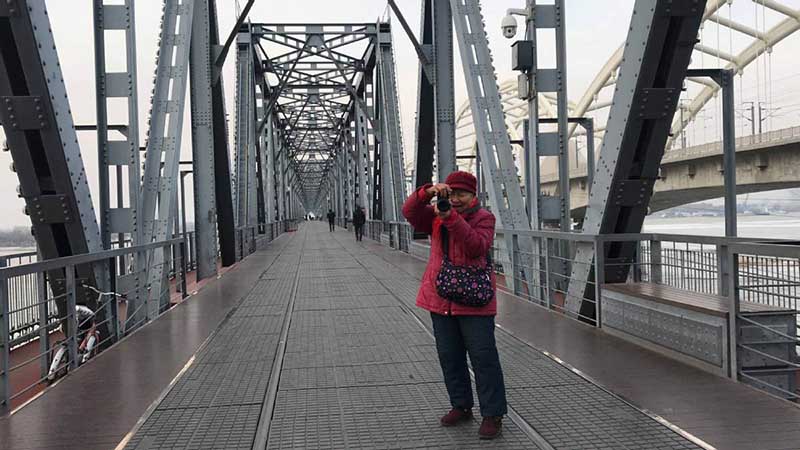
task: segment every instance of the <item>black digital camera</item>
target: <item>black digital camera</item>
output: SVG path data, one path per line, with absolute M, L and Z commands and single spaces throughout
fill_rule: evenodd
M 437 202 L 437 207 L 440 212 L 446 212 L 450 210 L 451 209 L 451 205 L 448 199 L 439 199 Z

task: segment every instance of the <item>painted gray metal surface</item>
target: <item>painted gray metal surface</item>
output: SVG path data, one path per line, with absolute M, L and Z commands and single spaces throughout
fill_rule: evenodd
M 412 187 L 416 188 L 433 181 L 434 162 L 436 139 L 435 92 L 434 88 L 435 74 L 432 61 L 435 57 L 433 50 L 434 33 L 433 28 L 433 0 L 422 0 L 420 18 L 420 46 L 428 61 L 428 69 L 421 61 L 418 73 L 415 126 L 415 167 L 413 173 Z
M 194 7 L 194 0 L 183 1 L 169 0 L 164 6 L 150 115 L 145 157 L 144 178 L 141 188 L 142 205 L 140 212 L 143 224 L 143 240 L 148 243 L 167 240 L 172 237 L 172 225 L 177 218 L 178 206 L 177 199 L 181 143 L 188 76 Z M 167 286 L 165 263 L 167 259 L 162 247 L 149 254 L 147 260 L 147 278 L 150 289 L 147 300 L 146 317 L 154 318 L 166 307 L 169 300 L 163 286 Z
M 493 64 L 482 16 L 480 2 L 476 0 L 451 0 L 451 6 L 454 19 L 457 41 L 467 44 L 459 46 L 477 139 L 477 145 L 486 183 L 484 187 L 488 194 L 490 208 L 497 218 L 497 228 L 509 228 L 517 230 L 530 230 L 530 222 L 526 211 L 519 179 L 507 131 Z M 519 251 L 527 255 L 532 255 L 533 243 L 531 239 L 525 238 L 519 240 Z M 540 286 L 538 271 L 525 270 L 525 278 Z M 513 248 L 510 236 L 505 239 L 505 248 L 508 253 L 508 261 L 514 260 Z M 524 266 L 533 267 L 529 261 Z M 513 277 L 509 277 L 508 283 L 513 282 Z
M 192 148 L 195 226 L 197 254 L 197 278 L 204 279 L 217 274 L 217 209 L 215 181 L 214 140 L 214 128 L 211 92 L 212 78 L 212 53 L 209 22 L 212 11 L 210 0 L 195 0 L 190 55 L 192 126 Z
M 225 100 L 223 78 L 221 74 L 221 57 L 222 51 L 219 45 L 219 25 L 216 4 L 216 0 L 209 0 L 209 9 L 208 30 L 210 53 L 212 58 L 215 62 L 212 67 L 211 102 L 212 119 L 214 129 L 213 142 L 216 212 L 216 223 L 218 234 L 221 264 L 224 268 L 236 263 L 236 233 L 234 215 L 234 205 L 232 199 L 232 181 L 228 138 L 229 134 Z
M 568 142 L 569 138 L 568 122 L 569 116 L 567 91 L 565 1 L 557 0 L 553 5 L 543 4 L 537 5 L 535 1 L 527 1 L 531 13 L 527 19 L 526 38 L 533 43 L 533 68 L 528 74 L 528 91 L 534 93 L 528 100 L 530 128 L 528 135 L 531 151 L 530 180 L 539 180 L 540 156 L 552 156 L 557 158 L 558 176 L 558 203 L 556 207 L 552 198 L 543 198 L 540 189 L 534 189 L 537 198 L 531 198 L 528 202 L 535 215 L 531 215 L 531 227 L 540 230 L 543 221 L 557 221 L 560 231 L 570 231 L 572 227 L 570 215 L 569 162 Z M 538 111 L 538 97 L 540 93 L 556 93 L 557 121 L 557 132 L 541 132 Z M 538 52 L 537 30 L 555 30 L 555 42 L 556 68 L 538 68 Z
M 368 185 L 370 160 L 369 159 L 369 136 L 367 131 L 368 123 L 366 119 L 364 111 L 357 105 L 355 107 L 354 129 L 355 133 L 355 163 L 358 181 L 358 188 L 359 194 L 358 203 L 365 211 L 366 217 L 370 217 L 371 204 L 370 193 Z
M 647 300 L 610 291 L 603 291 L 603 303 L 602 326 L 610 328 L 685 355 L 714 366 L 719 374 L 727 370 L 728 351 L 727 338 L 727 319 L 672 306 L 655 303 Z
M 386 197 L 384 203 L 384 220 L 396 220 L 402 216 L 401 209 L 406 196 L 405 189 L 405 181 L 402 133 L 400 121 L 399 104 L 395 61 L 390 29 L 388 24 L 380 24 L 377 70 L 381 80 L 379 92 L 381 96 L 378 102 L 382 108 L 381 117 L 383 129 L 381 131 L 382 158 L 385 162 L 384 169 L 388 169 L 388 178 L 383 185 Z
M 135 25 L 133 1 L 127 0 L 122 4 L 108 4 L 101 0 L 93 0 L 97 118 L 98 159 L 100 178 L 100 231 L 104 250 L 110 248 L 112 234 L 118 234 L 120 243 L 129 237 L 133 246 L 141 242 L 143 225 L 140 214 L 140 193 L 139 136 L 138 117 Z M 106 69 L 106 52 L 120 52 L 120 48 L 107 48 L 105 40 L 106 31 L 123 31 L 125 36 L 126 70 L 111 73 Z M 108 99 L 125 99 L 127 111 L 125 129 L 121 139 L 109 139 L 108 128 Z M 111 206 L 109 169 L 115 172 L 115 207 Z M 129 180 L 125 186 L 125 174 Z
M 256 166 L 255 137 L 256 118 L 255 111 L 255 85 L 254 54 L 250 32 L 240 32 L 237 37 L 236 80 L 236 111 L 235 160 L 236 174 L 233 201 L 236 206 L 236 228 L 242 228 L 256 225 L 256 215 L 253 208 L 256 204 L 255 200 L 255 177 L 254 170 Z M 237 246 L 237 252 L 242 248 L 249 248 L 251 241 L 250 235 L 246 233 L 242 237 L 236 236 L 246 241 Z M 245 255 L 237 254 L 237 259 L 241 259 Z
M 268 119 L 264 128 L 258 137 L 261 148 L 260 154 L 262 167 L 262 183 L 264 191 L 265 222 L 270 223 L 276 221 L 275 204 L 275 173 L 274 169 L 275 163 L 274 147 L 273 128 L 273 121 Z M 265 111 L 264 106 L 258 108 L 259 114 L 258 121 L 263 120 L 263 115 Z M 265 85 L 262 85 L 262 93 L 267 91 Z
M 101 251 L 102 244 L 85 170 L 76 134 L 64 81 L 45 3 L 45 1 L 28 1 L 26 8 L 18 8 L 16 3 L 5 5 L 0 11 L 3 17 L 4 49 L 0 58 L 0 118 L 20 185 L 20 195 L 25 201 L 27 215 L 31 216 L 32 228 L 42 259 L 47 259 Z M 94 285 L 102 272 L 87 266 L 79 266 L 77 276 L 85 283 Z M 52 281 L 53 295 L 64 294 L 64 271 L 53 271 L 47 275 Z M 77 301 L 93 307 L 95 302 L 94 296 L 84 297 L 82 290 Z M 62 298 L 56 302 L 61 316 L 66 314 L 66 305 Z
M 640 232 L 652 193 L 680 92 L 705 7 L 705 1 L 638 0 L 635 4 L 607 126 L 607 131 L 601 149 L 584 221 L 583 232 L 587 234 L 634 233 Z M 595 310 L 593 289 L 586 288 L 592 274 L 593 248 L 586 244 L 580 244 L 577 249 L 565 305 L 569 313 L 594 318 Z M 604 248 L 605 260 L 620 270 L 606 271 L 606 282 L 623 281 L 627 276 L 627 263 L 632 261 L 634 246 L 630 243 L 612 243 Z
M 436 130 L 435 128 L 438 179 L 443 182 L 450 173 L 457 170 L 456 153 L 455 122 L 455 107 L 453 25 L 453 16 L 449 0 L 431 0 L 433 17 L 433 43 L 432 47 L 434 74 L 434 97 Z

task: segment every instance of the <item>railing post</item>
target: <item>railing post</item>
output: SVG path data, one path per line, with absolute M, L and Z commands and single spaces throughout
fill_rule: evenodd
M 518 234 L 514 233 L 511 240 L 512 246 L 511 252 L 512 258 L 511 264 L 512 268 L 511 273 L 513 284 L 513 293 L 518 296 L 522 293 L 521 285 L 520 277 L 522 272 L 520 269 L 520 260 L 518 240 L 519 238 Z M 517 276 L 519 272 L 520 276 Z
M 605 243 L 596 236 L 594 237 L 595 267 L 595 319 L 596 321 L 595 326 L 598 328 L 602 328 L 602 285 L 605 281 L 605 258 L 604 247 Z
M 114 338 L 114 342 L 118 342 L 121 334 L 120 326 L 119 307 L 118 309 L 119 300 L 115 295 L 110 301 L 111 318 L 109 319 L 111 324 L 110 331 Z M 116 293 L 117 289 L 117 276 L 116 259 L 112 257 L 108 259 L 109 288 L 109 292 Z
M 130 313 L 134 313 L 133 318 L 133 327 L 137 328 L 147 322 L 151 319 L 151 309 L 149 302 L 148 281 L 146 271 L 142 269 L 145 264 L 139 265 L 137 265 L 135 276 L 137 289 L 135 294 L 137 298 L 133 304 L 138 311 L 130 311 L 131 302 L 128 302 L 128 308 L 127 319 L 131 318 Z M 144 262 L 146 259 L 146 252 L 138 249 L 135 254 L 136 261 Z M 142 313 L 143 309 L 144 323 L 140 319 Z M 153 249 L 154 253 L 159 249 Z
M 663 280 L 662 269 L 662 252 L 661 241 L 651 240 L 649 246 L 650 244 L 650 282 L 656 284 L 661 284 Z
M 553 295 L 551 289 L 551 269 L 550 271 L 551 238 L 545 238 L 544 242 L 545 256 L 545 262 L 544 266 L 545 268 L 545 272 L 544 277 L 539 277 L 541 282 L 544 284 L 544 290 L 546 298 L 546 305 L 548 310 L 552 309 L 552 301 Z M 540 243 L 541 246 L 541 240 Z
M 729 273 L 727 280 L 728 291 L 727 296 L 729 303 L 728 328 L 729 364 L 728 374 L 731 379 L 738 381 L 739 377 L 738 338 L 739 333 L 738 320 L 740 309 L 738 286 L 738 273 L 739 269 L 738 254 L 727 248 L 727 257 Z
M 727 245 L 716 245 L 717 269 L 717 279 L 718 295 L 725 296 L 729 295 L 729 278 L 731 275 L 731 268 L 729 265 L 728 255 L 729 251 Z
M 186 247 L 186 243 L 185 239 L 179 243 L 180 261 L 180 265 L 181 295 L 182 299 L 186 299 L 188 297 L 187 288 L 187 282 L 186 278 L 187 276 Z
M 72 264 L 65 267 L 65 293 L 66 297 L 67 313 L 65 318 L 66 330 L 65 336 L 67 343 L 69 358 L 69 365 L 70 369 L 74 369 L 78 367 L 77 350 L 78 345 L 77 340 L 77 330 L 78 326 L 76 312 L 76 291 L 75 268 Z
M 10 334 L 9 325 L 10 327 L 9 312 L 10 312 L 7 280 L 4 278 L 0 278 L 0 374 L 0 412 L 4 413 L 9 410 L 10 402 L 9 377 L 9 354 L 10 350 L 9 346 Z
M 50 349 L 49 342 L 49 337 L 48 318 L 49 314 L 48 295 L 45 276 L 45 272 L 37 272 L 36 276 L 38 299 L 39 327 L 40 375 L 41 378 L 46 377 L 49 371 L 48 357 Z
M 643 260 L 642 253 L 641 242 L 635 242 L 636 245 L 634 254 L 633 269 L 632 271 L 633 281 L 638 283 L 642 281 L 641 265 Z

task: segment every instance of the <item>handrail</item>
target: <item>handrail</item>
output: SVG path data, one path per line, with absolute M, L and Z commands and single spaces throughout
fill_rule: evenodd
M 183 242 L 183 238 L 177 238 L 173 239 L 136 246 L 97 252 L 50 259 L 22 265 L 4 268 L 0 268 L 0 279 L 13 277 L 52 270 L 72 265 L 81 265 L 121 256 L 140 251 L 146 251 L 171 245 L 177 245 Z
M 800 258 L 800 241 L 796 245 L 793 242 L 781 241 L 776 242 L 742 243 L 734 243 L 729 246 L 729 251 L 733 254 L 754 254 L 760 256 L 768 256 L 790 258 Z
M 38 255 L 38 252 L 34 251 L 26 251 L 28 252 L 12 253 L 13 254 L 0 255 L 0 259 L 7 260 L 15 258 L 23 258 L 27 257 L 36 256 Z

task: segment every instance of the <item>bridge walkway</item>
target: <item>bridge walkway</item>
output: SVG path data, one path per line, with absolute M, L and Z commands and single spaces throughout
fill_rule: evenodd
M 489 443 L 477 440 L 477 422 L 453 429 L 439 427 L 438 418 L 448 407 L 427 314 L 412 305 L 425 262 L 370 242 L 356 243 L 349 232 L 328 233 L 327 224 L 304 223 L 297 233 L 285 234 L 155 322 L 93 360 L 0 423 L 0 448 L 121 448 L 136 449 L 183 448 L 529 448 L 619 449 L 766 448 L 796 448 L 800 409 L 739 384 L 692 369 L 501 292 L 497 339 L 505 374 L 511 411 L 500 438 Z
M 220 446 L 268 448 L 535 448 L 699 448 L 683 437 L 501 330 L 498 334 L 512 413 L 500 438 L 488 445 L 477 438 L 477 423 L 449 430 L 438 426 L 438 417 L 449 408 L 427 315 L 412 307 L 419 279 L 382 258 L 372 245 L 358 245 L 349 234 L 328 232 L 325 224 L 307 223 L 284 248 L 196 358 L 194 362 L 135 433 L 126 448 L 216 448 Z

